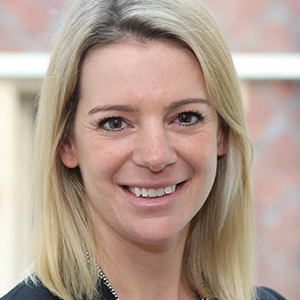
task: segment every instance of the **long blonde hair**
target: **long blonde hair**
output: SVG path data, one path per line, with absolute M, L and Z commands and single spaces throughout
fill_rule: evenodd
M 192 221 L 183 259 L 183 273 L 191 287 L 207 297 L 213 297 L 222 300 L 247 300 L 254 299 L 253 283 L 255 259 L 255 238 L 249 172 L 251 160 L 251 148 L 247 133 L 238 81 L 229 50 L 220 30 L 206 9 L 194 0 L 76 0 L 70 6 L 54 42 L 50 64 L 43 85 L 39 102 L 36 125 L 34 163 L 35 205 L 34 254 L 33 258 L 34 272 L 47 288 L 63 299 L 92 299 L 96 294 L 97 279 L 95 275 L 96 250 L 98 246 L 94 238 L 93 226 L 84 199 L 84 186 L 78 169 L 68 169 L 61 162 L 58 156 L 58 150 L 61 140 L 72 131 L 78 99 L 80 71 L 82 62 L 89 51 L 108 44 L 120 42 L 132 35 L 139 40 L 166 39 L 191 49 L 199 61 L 205 78 L 209 99 L 219 113 L 219 120 L 228 145 L 228 152 L 218 159 L 217 176 L 211 192 L 205 204 Z M 86 250 L 90 253 L 90 264 L 87 263 Z

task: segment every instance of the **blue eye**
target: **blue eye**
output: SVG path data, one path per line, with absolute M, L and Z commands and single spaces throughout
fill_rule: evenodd
M 202 121 L 204 118 L 202 115 L 196 112 L 183 112 L 179 114 L 175 120 L 177 122 L 181 125 L 186 126 L 197 124 L 197 123 Z
M 119 131 L 123 129 L 124 129 L 124 127 L 128 126 L 126 122 L 120 117 L 109 117 L 111 118 L 107 118 L 101 121 L 98 126 L 103 129 L 109 131 Z

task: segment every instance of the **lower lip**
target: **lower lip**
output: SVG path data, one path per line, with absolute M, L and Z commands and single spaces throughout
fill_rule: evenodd
M 151 208 L 162 208 L 170 205 L 175 202 L 175 201 L 182 189 L 185 184 L 186 183 L 181 183 L 176 189 L 174 193 L 163 195 L 165 196 L 150 198 L 152 197 L 138 197 L 133 194 L 124 188 L 122 186 L 122 189 L 130 203 L 135 206 L 141 208 L 146 208 L 144 209 Z

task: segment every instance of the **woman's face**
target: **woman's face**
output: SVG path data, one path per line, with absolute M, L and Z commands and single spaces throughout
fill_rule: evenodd
M 201 208 L 206 200 L 214 182 L 218 155 L 222 155 L 225 151 L 216 111 L 209 102 L 201 69 L 194 55 L 188 50 L 165 41 L 155 41 L 143 43 L 131 39 L 124 42 L 111 45 L 92 51 L 83 62 L 81 77 L 81 93 L 72 138 L 63 144 L 59 152 L 62 161 L 69 169 L 79 165 L 84 183 L 87 203 L 94 222 L 100 233 L 106 238 L 120 238 L 129 241 L 151 244 L 163 243 L 176 239 L 185 239 L 190 221 Z

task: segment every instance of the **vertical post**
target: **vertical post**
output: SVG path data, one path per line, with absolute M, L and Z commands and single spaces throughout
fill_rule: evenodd
M 0 283 L 0 296 L 13 286 L 17 281 L 20 270 L 18 264 L 19 259 L 16 259 L 24 249 L 20 249 L 20 245 L 18 241 L 22 232 L 22 228 L 23 224 L 20 224 L 18 218 L 18 210 L 20 209 L 21 193 L 21 182 L 20 157 L 19 152 L 22 151 L 21 134 L 22 130 L 21 113 L 21 104 L 19 92 L 17 86 L 11 81 L 4 80 L 0 82 L 0 241 Z

